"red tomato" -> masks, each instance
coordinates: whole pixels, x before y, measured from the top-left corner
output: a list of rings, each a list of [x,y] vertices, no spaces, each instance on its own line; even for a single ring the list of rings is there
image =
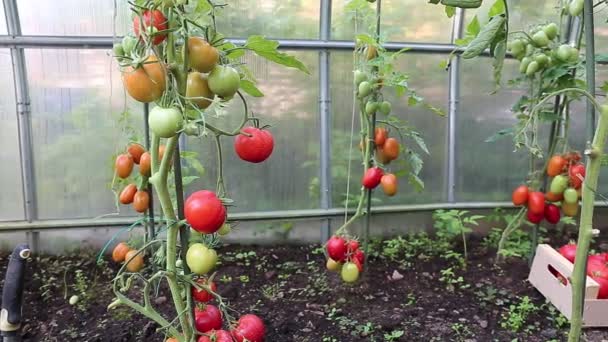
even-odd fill
[[[121,204],[129,204],[133,202],[134,198],[135,195],[138,190],[135,184],[129,184],[122,190],[119,196],[119,200]]]
[[[346,261],[347,247],[346,241],[342,238],[338,236],[332,236],[328,241],[326,245],[326,249],[328,254],[330,258],[336,261]]]
[[[552,204],[546,204],[544,212],[544,216],[547,221],[552,224],[557,224],[560,220],[561,215],[560,210],[556,205]]]
[[[529,189],[526,185],[521,185],[514,190],[512,194],[512,201],[514,205],[519,206],[526,204],[528,200],[529,194]]]
[[[551,177],[554,177],[562,173],[567,164],[567,159],[559,155],[554,155],[549,161],[547,165],[547,175]]]
[[[124,179],[125,178],[129,177],[133,169],[134,163],[133,158],[128,154],[120,154],[122,155],[118,155],[115,161],[115,168],[117,176]]]
[[[527,217],[528,221],[534,224],[538,224],[539,223],[543,220],[544,216],[544,212],[540,214],[536,214],[528,210],[527,213]]]
[[[597,277],[593,277],[591,278],[599,284],[599,287],[600,285],[597,299],[608,299],[608,279],[606,278]]]
[[[586,271],[587,275],[594,277],[604,278],[608,278],[608,268],[603,260],[596,257],[597,258],[590,258],[594,256],[590,256],[587,262],[587,267]]]
[[[588,263],[591,262],[595,262],[603,264],[606,264],[605,253],[601,254],[593,254],[588,256]]]
[[[194,287],[192,287],[192,291],[191,289],[193,299],[198,302],[204,303],[208,302],[214,298],[213,294],[204,289],[199,290]],[[211,281],[208,286],[209,286],[210,290],[215,293],[217,292],[217,287],[215,283],[216,282]],[[207,285],[207,280],[203,278],[199,278],[196,282],[202,285]]]
[[[577,189],[581,187],[583,181],[579,176],[583,178],[583,180],[586,174],[585,166],[582,164],[576,164],[571,166],[569,170],[569,174],[570,182],[573,187]]]
[[[220,310],[216,306],[207,304],[203,309],[195,308],[195,327],[199,332],[204,333],[208,332],[212,330],[220,330],[222,327],[222,316]]]
[[[135,164],[139,164],[140,160],[141,157],[144,152],[146,152],[143,146],[137,143],[130,143],[127,149],[128,155],[129,153],[132,157]]]
[[[383,171],[381,168],[377,167],[373,167],[368,169],[362,179],[362,184],[365,188],[369,189],[373,189],[379,185],[381,181],[383,175]]]
[[[241,159],[253,163],[260,163],[267,159],[272,153],[274,146],[274,142],[272,134],[269,131],[260,129],[255,127],[247,127],[241,130],[246,134],[240,134],[235,137],[234,146],[235,151]]]
[[[382,153],[390,160],[394,160],[398,158],[400,150],[400,145],[398,140],[394,138],[387,138],[383,146],[382,147]]]
[[[236,341],[239,342],[247,341],[250,342],[263,342],[265,334],[265,327],[263,321],[257,316],[252,314],[248,314],[241,317],[238,321],[236,327],[232,330],[232,334]]]
[[[388,137],[388,132],[386,128],[380,127],[376,127],[375,130],[375,136],[374,141],[376,146],[379,147],[383,146],[386,141]]]
[[[531,192],[528,197],[528,210],[531,212],[536,215],[544,215],[545,201],[545,197],[543,193],[541,192]]]
[[[359,248],[359,242],[356,240],[349,240],[347,245],[349,253],[350,252],[354,252],[358,250]]]
[[[209,234],[214,233],[220,229],[226,220],[226,209],[222,203],[212,191],[202,190],[196,192],[189,196],[185,203],[185,208],[184,206],[186,220],[191,226],[195,230],[202,233]]]
[[[200,336],[197,342],[233,342],[233,338],[232,336],[228,331],[224,330],[213,330],[209,332],[207,336]]]
[[[167,30],[168,28],[168,20],[161,11],[157,10],[146,10],[142,13],[141,17],[143,20],[143,27],[147,36],[151,33]],[[140,21],[140,17],[136,15],[133,20],[133,28],[135,35],[141,38],[140,33],[141,24]],[[166,39],[166,34],[159,34],[154,36],[152,42],[155,46],[161,43]]]
[[[571,243],[564,245],[558,249],[558,252],[573,264],[576,256],[576,244],[572,243]]]
[[[358,258],[353,258],[352,260],[352,264],[353,262],[357,268],[359,272],[359,273],[363,272],[363,265]]]
[[[363,251],[359,250],[356,250],[353,256],[354,261],[355,260],[357,260],[362,264],[363,264],[365,260],[365,256]]]

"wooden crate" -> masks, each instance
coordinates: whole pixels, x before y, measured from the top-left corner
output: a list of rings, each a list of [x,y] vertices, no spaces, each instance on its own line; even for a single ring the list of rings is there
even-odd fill
[[[570,282],[566,280],[570,278],[573,271],[574,265],[550,246],[545,244],[542,244],[538,246],[528,279],[532,285],[550,301],[566,318],[570,319],[572,306],[572,288]],[[587,277],[586,282],[585,301],[583,319],[583,327],[608,327],[608,299],[602,300],[597,299],[599,288],[599,284],[589,277]],[[563,278],[559,277],[561,274]]]

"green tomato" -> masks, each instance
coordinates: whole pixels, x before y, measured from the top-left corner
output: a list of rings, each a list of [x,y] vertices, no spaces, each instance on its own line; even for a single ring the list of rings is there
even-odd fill
[[[532,56],[534,53],[536,49],[535,45],[529,44],[526,47],[526,56]]]
[[[227,223],[224,223],[220,229],[219,228],[218,233],[220,236],[224,236],[230,233],[231,231],[231,225]]]
[[[582,13],[584,6],[584,0],[574,0],[572,1],[571,1],[568,7],[568,11],[571,16],[578,16]]]
[[[368,115],[372,115],[378,110],[379,104],[376,102],[372,101],[368,101],[366,104],[365,109],[366,114]]]
[[[194,122],[190,122],[186,124],[183,129],[185,134],[189,136],[198,136],[200,132],[198,126]]]
[[[543,67],[549,64],[549,57],[546,55],[541,53],[541,54],[535,56],[534,59],[539,65],[539,66]]]
[[[358,87],[358,94],[359,98],[363,98],[366,97],[371,94],[372,90],[372,85],[367,81],[363,81],[365,82],[360,83]]]
[[[131,54],[134,50],[136,46],[138,41],[137,38],[128,35],[123,38],[121,43],[124,53],[125,56],[130,56]]]
[[[539,71],[540,67],[539,63],[535,61],[531,61],[527,67],[526,71],[526,75],[530,77],[534,76],[535,73]]]
[[[240,86],[240,76],[237,70],[232,67],[228,66],[217,65],[210,73],[208,77],[208,85],[210,90],[215,94],[222,98],[230,98],[235,95],[238,90]]]
[[[355,70],[354,73],[354,79],[355,85],[359,85],[363,82],[368,80],[368,79],[367,75],[363,72],[359,70]]]
[[[573,204],[578,202],[578,193],[576,189],[572,188],[567,188],[564,192],[564,201],[569,204]]]
[[[532,39],[537,45],[541,47],[545,47],[549,45],[550,41],[547,35],[543,30],[536,32],[532,37]]]
[[[577,62],[579,59],[579,50],[573,47],[569,47],[569,61],[572,62]]]
[[[529,57],[524,57],[520,63],[520,66],[519,71],[522,73],[526,73],[527,69],[529,65],[532,61],[533,60]]]
[[[74,295],[69,298],[69,304],[71,305],[75,305],[77,304],[79,300],[79,296],[75,295]]]
[[[189,247],[186,256],[186,262],[188,266],[192,272],[199,275],[203,275],[210,272],[215,266],[217,262],[217,254],[214,250],[209,248],[201,243],[195,243]]]
[[[379,107],[379,111],[384,115],[388,115],[392,111],[392,107],[391,103],[387,101],[383,101],[380,105]]]
[[[342,278],[344,282],[351,283],[356,282],[359,276],[359,271],[357,267],[354,263],[348,262],[342,266],[341,275]]]
[[[167,108],[157,106],[150,111],[148,122],[151,130],[158,136],[162,138],[170,138],[176,135],[183,127],[183,119],[181,111],[175,107]]]
[[[515,39],[517,40],[512,41],[510,50],[513,55],[517,57],[518,56],[520,56],[525,53],[525,49],[526,47],[524,42],[520,39]]]
[[[557,25],[557,24],[552,22],[548,24],[543,27],[543,30],[549,39],[552,40],[556,38],[558,34],[559,29]]]
[[[125,56],[125,52],[123,47],[121,43],[115,43],[113,46],[113,52],[115,57],[121,57]]]
[[[556,58],[560,61],[565,62],[569,60],[570,58],[571,47],[567,44],[563,44],[558,47],[556,52],[555,53]]]
[[[553,179],[550,185],[550,192],[554,193],[555,194],[562,194],[568,187],[568,177],[562,175],[558,175],[553,178]]]

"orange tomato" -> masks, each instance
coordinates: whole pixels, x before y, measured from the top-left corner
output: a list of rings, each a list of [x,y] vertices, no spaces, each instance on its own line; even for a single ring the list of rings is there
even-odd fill
[[[132,184],[129,184],[122,190],[119,196],[119,202],[122,204],[129,204],[133,202],[135,193],[136,193],[138,189],[137,189],[136,185]]]
[[[204,74],[197,72],[190,72],[188,75],[187,80],[186,97],[191,98],[190,100],[193,104],[199,108],[203,109],[207,108],[211,105],[213,97],[215,96],[209,87],[207,78]]]
[[[202,38],[198,37],[189,37],[187,46],[188,50],[188,60],[191,67],[199,72],[206,73],[210,72],[219,62],[219,51]]]
[[[164,67],[159,63],[157,58],[153,55],[148,57],[146,61],[140,66],[135,69],[131,67],[126,68],[122,73],[122,77],[125,88],[131,97],[140,102],[152,102],[159,99],[164,93],[166,85],[166,75]]]
[[[519,206],[526,204],[528,200],[529,193],[529,189],[526,185],[521,185],[514,190],[512,194],[512,201],[514,205]]]
[[[386,128],[380,127],[376,127],[375,130],[375,145],[380,147],[384,145],[388,137],[388,132]]]
[[[117,244],[114,249],[112,253],[112,258],[114,262],[119,263],[125,261],[125,258],[127,254],[131,249],[126,243],[122,242],[118,244]]]
[[[565,216],[575,217],[578,213],[579,205],[578,203],[574,203],[570,204],[565,202],[563,202],[561,208]]]
[[[567,164],[567,160],[563,157],[560,155],[554,155],[549,161],[547,167],[547,175],[551,177],[554,177],[560,174],[564,171],[564,169]]]
[[[125,254],[125,262],[127,262],[126,267],[129,272],[138,272],[142,269],[144,265],[144,261],[143,254],[138,252],[137,250],[131,250]]]
[[[393,174],[392,173],[388,173],[384,175],[383,175],[381,179],[381,185],[384,193],[388,196],[394,196],[397,192],[398,185],[398,181],[397,177]]]
[[[375,156],[377,161],[385,165],[386,165],[390,164],[391,160],[387,155],[382,147],[378,147],[376,150],[376,156]]]
[[[563,193],[561,194],[556,194],[549,191],[545,195],[546,200],[550,202],[557,202],[562,201],[563,197]]]
[[[144,147],[141,145],[137,143],[132,143],[128,146],[127,151],[129,155],[131,155],[135,164],[139,164],[141,156],[145,151]]]
[[[377,49],[376,47],[372,45],[368,45],[368,46],[366,49],[366,56],[367,60],[371,60],[377,57],[378,56]]]
[[[400,145],[397,139],[393,138],[387,138],[382,148],[383,152],[389,160],[394,160],[398,158],[400,150]]]
[[[139,171],[141,175],[149,177],[151,174],[151,154],[148,152],[144,152],[140,158]]]
[[[122,154],[116,157],[115,166],[116,173],[119,177],[124,179],[125,178],[129,177],[133,169],[134,164],[133,159],[130,154]]]
[[[149,195],[147,191],[139,190],[135,193],[133,201],[133,209],[137,212],[142,213],[149,209],[149,202],[150,200]]]

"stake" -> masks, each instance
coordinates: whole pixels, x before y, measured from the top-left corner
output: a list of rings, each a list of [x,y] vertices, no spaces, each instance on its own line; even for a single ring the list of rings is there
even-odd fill
[[[154,208],[153,210],[153,194],[152,185],[148,183],[147,190],[150,199],[148,213],[149,220],[146,225],[147,229],[147,241],[150,241],[154,239],[155,233]],[[146,150],[150,151],[150,133],[148,121],[149,113],[149,103],[144,103],[144,126],[145,142],[144,140]]]

